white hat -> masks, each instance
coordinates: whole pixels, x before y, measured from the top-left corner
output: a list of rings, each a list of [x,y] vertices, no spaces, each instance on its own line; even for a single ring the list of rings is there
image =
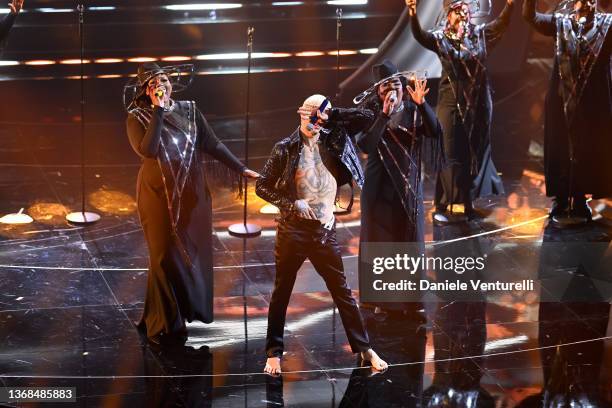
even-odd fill
[[[325,96],[318,94],[316,94],[309,97],[303,102],[302,107],[314,110],[314,109],[318,109],[321,105],[327,98]],[[331,102],[327,105],[326,109],[331,109]]]

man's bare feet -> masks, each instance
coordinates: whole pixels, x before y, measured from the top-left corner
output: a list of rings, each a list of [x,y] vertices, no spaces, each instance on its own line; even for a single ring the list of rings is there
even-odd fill
[[[361,356],[364,362],[369,362],[374,370],[381,372],[387,370],[388,364],[378,356],[376,352],[372,349],[369,349],[365,352],[361,352]]]
[[[271,357],[267,359],[266,364],[264,370],[265,373],[272,375],[280,375],[281,373],[280,358],[278,357]]]

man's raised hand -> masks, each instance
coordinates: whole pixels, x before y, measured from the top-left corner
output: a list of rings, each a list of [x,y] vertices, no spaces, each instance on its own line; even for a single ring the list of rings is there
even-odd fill
[[[9,7],[11,11],[11,13],[16,14],[17,14],[22,10],[24,2],[24,0],[11,0],[8,4]]]

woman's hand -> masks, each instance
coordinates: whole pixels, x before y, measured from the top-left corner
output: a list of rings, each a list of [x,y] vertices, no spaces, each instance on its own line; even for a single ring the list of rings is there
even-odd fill
[[[416,79],[414,85],[415,83],[414,90],[409,84],[406,88],[412,99],[417,105],[422,105],[425,101],[425,97],[429,92],[429,88],[427,88],[427,79],[418,80]]]
[[[24,0],[11,0],[8,4],[9,7],[11,11],[11,13],[16,14],[18,14],[21,10],[23,7]]]
[[[395,110],[400,104],[397,93],[395,90],[390,90],[386,95],[383,102],[383,113],[388,117],[392,115]]]
[[[254,171],[247,168],[243,172],[243,176],[249,178],[253,179],[257,179],[261,177],[262,176],[258,173]]]
[[[157,88],[149,91],[148,93],[152,103],[152,105],[157,106],[164,108],[165,106],[165,88],[161,87]]]
[[[417,0],[405,0],[406,5],[408,8],[410,17],[411,16],[415,16],[416,14],[416,12]],[[507,1],[511,1],[513,0],[509,0]]]

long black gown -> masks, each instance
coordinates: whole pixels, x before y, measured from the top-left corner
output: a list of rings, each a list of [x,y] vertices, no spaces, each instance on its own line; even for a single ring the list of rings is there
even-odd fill
[[[237,173],[241,173],[245,167],[217,138],[194,102],[174,102],[174,109],[167,113],[161,108],[140,107],[131,111],[127,120],[127,131],[131,145],[142,161],[137,183],[137,199],[139,215],[149,250],[150,262],[145,303],[141,324],[145,326],[149,337],[163,333],[167,334],[184,332],[186,321],[198,320],[209,324],[213,319],[212,203],[203,163],[203,154],[208,153]]]
[[[438,174],[436,186],[435,202],[437,207],[445,207],[449,204],[464,203],[471,205],[472,199],[504,193],[503,184],[492,161],[490,132],[492,117],[492,108],[491,89],[485,64],[488,53],[500,40],[509,23],[513,8],[512,4],[507,4],[498,18],[486,24],[472,26],[472,34],[460,43],[450,40],[443,30],[426,31],[422,29],[416,16],[411,19],[412,32],[416,40],[424,47],[436,53],[439,57],[443,68],[438,97],[437,114],[442,126],[444,134],[445,166]]]
[[[570,18],[560,15],[535,13],[535,0],[525,0],[523,7],[523,16],[539,33],[555,38],[556,50],[553,69],[545,105],[545,130],[544,157],[547,195],[553,197],[576,197],[591,193],[595,198],[612,197],[612,186],[612,103],[611,51],[612,47],[612,14],[596,13],[594,26],[586,33],[586,41],[582,47],[575,34],[578,28]],[[573,146],[574,165],[570,166],[570,146]]]
[[[361,227],[360,242],[422,242],[424,237],[423,199],[420,172],[423,137],[439,137],[441,133],[440,125],[431,106],[426,102],[418,107],[413,102],[404,102],[405,108],[389,117],[380,112],[369,129],[357,135],[357,145],[368,157],[361,197]],[[407,184],[404,176],[410,180]]]
[[[356,136],[358,146],[368,157],[361,197],[361,216],[359,273],[360,293],[366,293],[365,283],[367,274],[371,274],[371,268],[362,258],[363,244],[372,243],[405,243],[409,242],[424,243],[424,216],[421,174],[425,136],[438,143],[432,143],[435,147],[441,143],[442,130],[433,110],[426,102],[418,106],[406,100],[403,110],[394,113],[389,117],[374,107],[377,116],[372,125],[365,131]],[[386,302],[383,306],[388,309],[405,309],[406,305],[396,303]]]

